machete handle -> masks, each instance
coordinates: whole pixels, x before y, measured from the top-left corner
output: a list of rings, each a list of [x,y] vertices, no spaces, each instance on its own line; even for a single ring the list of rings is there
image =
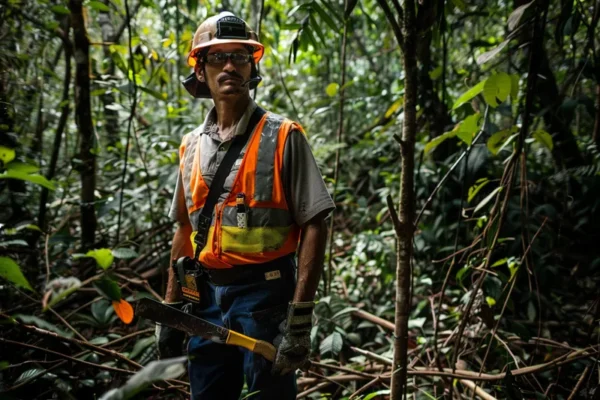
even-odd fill
[[[265,341],[261,340],[254,339],[234,331],[230,330],[226,340],[226,344],[240,346],[245,348],[253,352],[261,355],[269,361],[273,362],[275,358],[276,354],[276,348],[271,344]]]

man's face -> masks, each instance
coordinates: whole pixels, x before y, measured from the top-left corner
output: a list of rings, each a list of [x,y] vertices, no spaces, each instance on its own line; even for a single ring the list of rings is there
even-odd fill
[[[199,67],[196,71],[198,79],[206,82],[211,92],[212,96],[215,100],[232,96],[239,97],[237,96],[249,95],[248,85],[240,85],[250,79],[251,73],[251,63],[236,64],[229,58],[223,63],[213,63],[206,61],[204,71]],[[207,58],[217,53],[238,53],[246,55],[250,54],[247,48],[241,44],[220,44],[211,46],[207,54]]]

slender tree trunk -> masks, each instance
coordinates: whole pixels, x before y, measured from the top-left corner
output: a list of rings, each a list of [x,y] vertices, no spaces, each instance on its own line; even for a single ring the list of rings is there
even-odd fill
[[[75,115],[80,137],[80,152],[79,157],[81,161],[80,171],[81,180],[81,245],[83,250],[92,249],[95,241],[96,222],[94,195],[96,180],[96,158],[92,151],[94,147],[94,133],[91,113],[90,84],[89,73],[90,69],[89,54],[89,42],[83,17],[82,0],[69,0],[69,7],[71,14],[74,37],[74,56],[76,63],[75,88],[76,110]]]
[[[340,101],[338,117],[337,141],[338,147],[343,140],[344,126],[345,85],[346,79],[346,52],[349,20],[350,16],[346,10],[346,14],[344,21],[344,27],[342,39],[340,56],[341,64],[341,74],[339,94],[339,101]],[[330,221],[328,243],[329,247],[328,266],[327,273],[323,275],[325,284],[324,287],[325,295],[329,294],[333,277],[332,258],[334,227],[334,219],[332,214]],[[340,150],[339,146],[336,150],[334,173],[334,186],[332,196],[335,203],[340,164]],[[348,0],[345,1],[345,9],[348,10]]]
[[[114,42],[115,35],[114,28],[109,11],[100,11],[98,15],[98,22],[101,28],[103,45],[103,54],[106,61],[107,59],[107,69],[103,71],[103,75],[108,75],[110,79],[114,76],[115,66],[111,55],[109,43]],[[105,124],[108,146],[115,146],[119,139],[119,128],[118,111],[107,107],[115,103],[115,97],[112,91],[109,89],[100,97],[103,104],[105,119]],[[105,0],[105,4],[109,7],[109,1]]]
[[[71,58],[72,54],[71,45],[65,37],[63,46],[65,59],[65,74],[63,86],[63,92],[61,101],[62,107],[54,139],[52,152],[48,170],[45,177],[50,181],[54,176],[59,156],[62,136],[65,128],[70,111],[69,91],[71,82]],[[43,187],[41,191],[40,200],[40,205],[38,215],[38,225],[44,233],[47,227],[45,218],[49,193],[48,189]],[[68,19],[63,28],[67,33],[69,29]]]
[[[405,76],[404,118],[402,136],[400,143],[402,160],[401,185],[399,208],[399,223],[397,227],[398,242],[397,247],[397,256],[394,345],[393,372],[391,384],[391,399],[396,400],[401,399],[405,391],[407,375],[408,318],[410,310],[411,264],[413,250],[414,218],[414,152],[416,132],[416,115],[418,74],[416,54],[417,40],[415,18],[416,5],[414,0],[405,0],[403,14],[403,29],[404,43],[403,60]]]
[[[596,87],[596,109],[595,124],[593,134],[593,139],[596,144],[596,146],[600,151],[600,85],[599,83]]]

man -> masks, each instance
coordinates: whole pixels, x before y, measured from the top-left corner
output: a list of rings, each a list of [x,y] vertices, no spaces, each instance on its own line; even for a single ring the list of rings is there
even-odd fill
[[[248,93],[261,81],[256,67],[264,52],[264,47],[246,23],[232,14],[224,12],[205,21],[196,31],[188,61],[195,71],[183,84],[194,97],[211,97],[215,105],[200,127],[183,138],[180,150],[180,171],[170,214],[178,223],[171,254],[173,260],[195,256],[200,276],[196,284],[200,293],[199,303],[191,306],[191,312],[202,318],[258,339],[274,343],[278,348],[275,361],[271,363],[262,357],[239,347],[223,345],[198,337],[192,337],[187,345],[192,399],[238,399],[245,380],[252,399],[296,399],[295,371],[308,363],[314,298],[322,269],[327,232],[324,220],[334,207],[300,125],[258,107]],[[176,356],[181,350],[182,334],[167,327],[157,327],[157,338],[161,357]],[[181,307],[181,291],[171,269],[165,302]],[[241,147],[243,142],[243,148],[228,172],[217,171],[230,148]],[[212,188],[212,182],[219,179],[217,175],[225,176],[222,188]],[[218,197],[213,211],[210,198],[215,189]]]

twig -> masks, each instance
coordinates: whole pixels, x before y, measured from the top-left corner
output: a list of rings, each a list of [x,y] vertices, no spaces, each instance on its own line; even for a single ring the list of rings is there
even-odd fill
[[[297,395],[296,399],[301,399],[312,393],[319,391],[323,388],[331,384],[329,383],[331,382],[324,382],[312,387],[302,392]]]
[[[473,140],[471,144],[467,148],[459,157],[449,169],[444,176],[436,186],[430,195],[421,209],[414,222],[414,226],[417,227],[421,217],[425,210],[429,205],[432,202],[433,198],[441,188],[454,170],[463,159],[469,153],[471,149],[478,141],[482,136],[485,130],[486,123],[488,118],[489,109],[489,105],[487,105],[484,114],[482,126],[480,130]]]
[[[316,367],[320,367],[320,368],[333,370],[341,372],[344,372],[352,374],[356,374],[361,375],[367,378],[371,378],[375,377],[375,375],[355,370],[349,368],[345,368],[340,366],[333,365],[321,363],[319,362],[311,361],[311,365]]]
[[[81,360],[77,358],[69,356],[65,354],[42,348],[36,346],[7,339],[0,337],[0,342],[8,344],[16,345],[33,349],[41,351],[61,357],[76,363],[78,363],[92,367],[114,372],[119,372],[129,374],[134,374],[135,371],[126,370],[118,368],[106,366],[107,365],[97,364]],[[7,391],[12,389],[10,387]]]
[[[366,320],[387,329],[393,331],[395,327],[393,323],[384,319],[367,312],[363,310],[356,310],[352,312],[353,316]]]
[[[349,397],[349,400],[351,400],[363,393],[371,387],[380,382],[381,378],[379,375],[372,380],[356,391]]]
[[[47,308],[63,323],[63,324],[84,342],[87,342],[87,339],[82,335],[73,327],[58,313],[50,307]]]
[[[578,381],[567,400],[572,400],[576,398],[575,396],[581,387],[591,367],[587,366],[586,366]]]
[[[45,259],[46,273],[45,288],[47,288],[49,283],[50,275],[50,267],[48,251],[49,245],[48,247],[49,242],[49,238],[50,236],[47,232],[45,235]]]
[[[468,380],[462,379],[458,381],[463,385],[470,389],[474,394],[480,397],[484,400],[498,400],[493,396],[486,392],[480,387],[477,386],[475,382]]]

